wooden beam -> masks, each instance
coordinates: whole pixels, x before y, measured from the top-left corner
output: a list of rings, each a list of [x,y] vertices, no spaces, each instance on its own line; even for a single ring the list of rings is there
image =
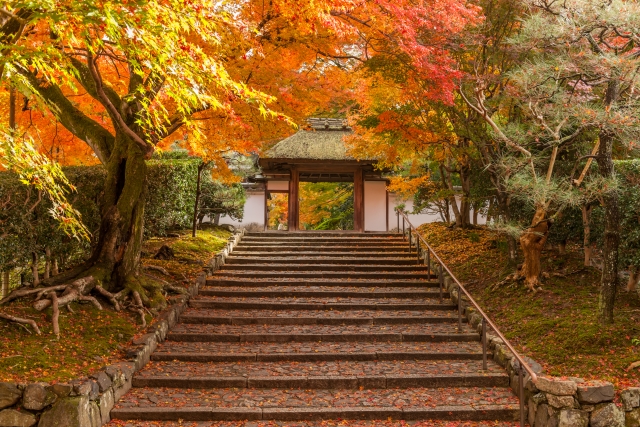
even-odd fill
[[[293,168],[291,170],[291,177],[289,183],[288,215],[288,231],[298,231],[299,213],[299,173],[297,169]]]
[[[360,168],[355,171],[354,176],[354,230],[358,232],[364,232],[364,183],[363,172],[361,168]]]

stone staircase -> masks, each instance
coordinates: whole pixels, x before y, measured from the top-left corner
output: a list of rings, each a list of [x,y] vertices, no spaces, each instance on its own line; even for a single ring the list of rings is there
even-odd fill
[[[399,235],[386,233],[286,232],[248,233],[223,267],[190,302],[190,307],[152,356],[150,363],[133,377],[133,388],[110,414],[114,420],[209,421],[272,420],[279,425],[313,425],[314,420],[433,420],[512,421],[518,418],[518,401],[510,390],[508,374],[490,359],[487,372],[482,370],[482,349],[479,335],[464,322],[462,332],[457,329],[457,309],[446,295],[441,305],[438,284]]]

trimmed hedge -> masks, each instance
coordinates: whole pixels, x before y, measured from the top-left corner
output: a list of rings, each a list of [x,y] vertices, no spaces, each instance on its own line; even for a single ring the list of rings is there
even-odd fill
[[[23,269],[30,281],[27,269],[34,252],[42,256],[47,249],[56,257],[61,268],[77,264],[89,256],[92,242],[80,241],[65,235],[47,212],[52,206],[46,196],[41,197],[36,191],[20,182],[15,174],[8,172],[0,172],[0,270]],[[145,237],[165,235],[171,229],[190,228],[192,219],[195,200],[197,171],[200,159],[185,159],[153,160],[148,162],[145,194],[146,198],[145,215]],[[106,172],[102,166],[65,167],[64,171],[72,184],[77,187],[77,192],[69,195],[68,199],[81,214],[83,221],[92,234],[94,243],[97,238],[100,222],[99,203]],[[202,185],[214,185],[210,180],[205,180]]]

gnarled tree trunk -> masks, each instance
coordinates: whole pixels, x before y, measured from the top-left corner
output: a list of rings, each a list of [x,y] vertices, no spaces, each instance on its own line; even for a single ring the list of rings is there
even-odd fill
[[[547,211],[542,207],[538,207],[533,218],[531,226],[526,231],[520,238],[520,242],[524,257],[524,262],[520,274],[524,277],[526,287],[535,292],[535,287],[540,285],[539,279],[541,272],[541,255],[547,240],[550,226],[550,224],[546,217]]]
[[[146,170],[145,158],[138,146],[125,135],[116,132],[114,149],[106,164],[107,173],[101,205],[101,223],[98,242],[89,261],[91,273],[106,290],[117,290],[136,280],[143,234],[144,197]]]

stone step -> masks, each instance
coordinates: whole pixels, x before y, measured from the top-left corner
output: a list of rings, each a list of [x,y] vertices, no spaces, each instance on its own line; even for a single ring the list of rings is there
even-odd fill
[[[415,387],[435,388],[446,387],[508,387],[510,378],[503,369],[493,361],[488,361],[486,371],[482,369],[482,362],[471,360],[425,361],[386,361],[331,361],[322,363],[312,362],[259,362],[253,361],[241,363],[227,362],[208,364],[193,362],[152,362],[134,376],[133,387],[206,388],[224,388],[228,387],[249,388],[295,388],[336,389]]]
[[[287,245],[266,245],[240,244],[234,249],[233,253],[244,252],[295,252],[299,253],[304,252],[329,253],[340,252],[376,252],[385,254],[386,257],[390,253],[409,253],[408,244],[400,245],[383,246],[375,244],[373,245],[316,245],[299,245],[295,244]],[[410,252],[415,254],[415,248]]]
[[[346,333],[302,334],[272,333],[240,334],[206,333],[195,332],[191,333],[172,332],[168,335],[168,339],[175,341],[204,342],[293,342],[345,342],[374,341],[419,342],[447,342],[470,341],[480,341],[480,336],[475,333],[435,333],[425,334],[415,333],[411,334],[393,333]]]
[[[415,310],[382,311],[378,310],[359,310],[349,311],[327,310],[282,310],[264,309],[247,311],[243,310],[188,308],[179,319],[183,323],[188,323],[184,319],[190,316],[201,317],[243,319],[261,319],[265,318],[282,319],[286,322],[289,319],[315,319],[319,322],[347,319],[362,319],[369,322],[384,324],[397,323],[393,319],[399,319],[403,322],[414,323],[421,323],[417,320],[428,319],[443,319],[442,322],[449,322],[451,318],[457,321],[458,317],[457,310],[447,311],[437,310],[433,311]],[[463,315],[463,321],[467,321]]]
[[[478,341],[449,342],[398,342],[388,341],[366,342],[288,342],[284,343],[264,342],[203,342],[165,341],[159,345],[157,350],[150,356],[153,361],[183,361],[207,363],[218,362],[238,362],[257,361],[262,362],[279,361],[302,362],[353,361],[399,360],[403,361],[416,360],[482,360],[482,347]],[[491,360],[491,353],[487,356]]]
[[[357,298],[365,296],[368,298],[401,298],[434,299],[439,297],[439,292],[436,290],[432,291],[418,290],[409,290],[401,288],[390,288],[387,290],[374,290],[370,288],[330,290],[332,289],[301,289],[301,287],[291,287],[291,289],[269,289],[269,287],[252,288],[249,290],[240,288],[238,289],[230,289],[224,287],[220,288],[204,288],[200,290],[199,295],[204,296],[227,297],[244,297],[255,298],[259,297],[282,298]],[[443,293],[444,297],[448,297],[448,293]]]
[[[369,272],[373,271],[392,272],[426,273],[427,269],[426,265],[413,264],[415,265],[389,265],[379,264],[373,265],[351,264],[292,264],[286,262],[280,263],[239,264],[226,264],[221,268],[220,273],[223,274],[230,271],[237,271],[244,272],[248,270],[254,272],[259,271],[263,272],[276,271],[283,271],[287,272],[292,271],[327,271],[332,272],[338,270],[345,272]]]
[[[413,421],[409,424],[402,420],[336,420],[332,421],[320,420],[304,420],[296,421],[293,426],[290,421],[265,420],[267,421],[240,420],[238,421],[217,421],[213,423],[209,421],[192,422],[187,425],[190,427],[331,427],[409,427],[452,427],[451,421],[441,420],[431,420]],[[126,421],[116,420],[106,425],[108,427],[185,427],[185,425],[181,420],[177,421]],[[519,423],[506,421],[478,421],[473,424],[474,427],[519,427]],[[457,422],[454,427],[469,427],[468,423],[462,424]]]
[[[360,259],[377,258],[401,258],[414,259],[415,255],[415,250],[410,255],[408,250],[404,251],[400,249],[391,251],[354,250],[347,250],[342,252],[338,251],[315,251],[310,248],[306,248],[310,250],[270,251],[250,251],[245,250],[240,247],[236,247],[230,256],[235,257],[252,257],[262,259],[270,257],[279,257],[283,258],[294,257],[312,257],[316,258],[329,257],[352,257]],[[276,255],[272,252],[278,252]]]
[[[417,324],[361,325],[330,325],[306,324],[300,325],[282,324],[244,324],[240,325],[218,324],[190,324],[180,323],[173,328],[168,335],[168,339],[174,341],[207,342],[280,342],[369,342],[373,341],[416,342],[453,342],[480,341],[480,336],[467,325],[463,324],[462,330],[458,331],[457,324],[447,323]]]
[[[369,258],[363,257],[320,257],[298,256],[298,255],[286,257],[267,257],[241,256],[235,255],[228,257],[225,261],[225,265],[248,264],[286,264],[290,265],[295,264],[347,264],[366,265],[370,264],[377,265],[419,265],[423,266],[425,264],[419,264],[415,256],[410,258],[407,253],[407,257],[398,257],[394,258],[388,257]]]
[[[324,301],[312,302],[303,302],[301,297],[296,299],[300,302],[280,302],[276,299],[269,300],[265,298],[261,300],[259,299],[237,298],[212,297],[215,299],[206,299],[202,297],[190,299],[189,306],[195,308],[224,309],[270,309],[293,310],[337,310],[341,311],[350,310],[379,310],[383,311],[402,310],[455,310],[457,306],[445,303],[440,304],[436,301],[429,303],[418,303],[412,300],[409,302],[395,302],[393,298],[381,299],[372,299],[368,300],[351,298],[348,302],[346,299],[341,302],[328,302]]]
[[[422,388],[345,390],[307,389],[294,390],[276,389],[249,389],[243,388],[190,390],[186,394],[182,389],[160,388],[134,388],[118,402],[111,413],[111,418],[119,420],[174,420],[193,421],[216,420],[265,420],[370,419],[422,420],[427,419],[468,420],[515,420],[518,415],[517,400],[507,388],[460,387],[456,388]]]
[[[435,274],[427,274],[426,269],[424,273],[408,272],[376,271],[317,271],[319,270],[289,272],[290,271],[278,271],[234,270],[225,270],[217,273],[212,277],[237,278],[249,278],[253,279],[270,278],[280,278],[284,280],[291,278],[325,278],[336,279],[340,278],[353,279],[410,279],[415,280],[420,279],[427,280],[436,278]]]
[[[457,374],[443,375],[430,375],[410,374],[406,375],[340,376],[303,375],[292,377],[284,377],[240,376],[236,377],[198,376],[174,377],[163,375],[133,378],[133,387],[166,387],[171,388],[194,389],[228,388],[228,387],[259,389],[294,388],[315,389],[359,389],[410,387],[427,387],[431,388],[452,387],[505,387],[509,385],[509,377],[504,373],[496,374],[491,373],[487,374],[473,374],[461,375]]]
[[[278,278],[262,278],[259,280],[251,280],[244,278],[233,278],[215,276],[207,278],[206,286],[210,287],[214,286],[221,287],[258,287],[288,285],[307,286],[340,287],[347,286],[352,287],[373,288],[389,288],[408,287],[431,288],[439,288],[439,283],[434,281],[401,279],[391,280],[359,279],[322,279],[288,278],[284,279]]]
[[[398,235],[392,236],[380,236],[368,237],[354,236],[338,236],[334,237],[318,236],[291,236],[275,238],[271,237],[251,236],[245,236],[240,240],[243,242],[256,242],[260,243],[265,242],[280,244],[280,243],[301,242],[332,243],[356,243],[363,242],[367,243],[371,242],[382,243],[400,243],[404,242],[408,245],[408,240]]]
[[[288,247],[323,248],[335,246],[342,247],[362,247],[375,248],[390,249],[406,247],[408,250],[409,246],[408,241],[396,240],[373,240],[369,239],[357,240],[338,240],[329,239],[325,240],[268,240],[258,241],[242,240],[238,245],[239,249],[246,246],[253,247]]]
[[[453,315],[445,316],[426,315],[412,316],[325,316],[321,317],[317,316],[300,316],[290,315],[286,316],[262,315],[251,313],[251,316],[231,315],[213,315],[206,313],[199,313],[191,309],[180,317],[180,322],[187,324],[245,325],[249,324],[272,325],[379,325],[402,324],[447,323],[457,323],[458,317]],[[286,313],[297,313],[290,311]],[[307,312],[297,312],[305,314]]]
[[[389,232],[359,232],[351,230],[302,230],[300,231],[269,231],[249,232],[245,232],[245,237],[259,237],[282,238],[293,237],[297,236],[308,237],[368,237],[372,238],[377,237],[396,237],[401,235],[399,233]]]

